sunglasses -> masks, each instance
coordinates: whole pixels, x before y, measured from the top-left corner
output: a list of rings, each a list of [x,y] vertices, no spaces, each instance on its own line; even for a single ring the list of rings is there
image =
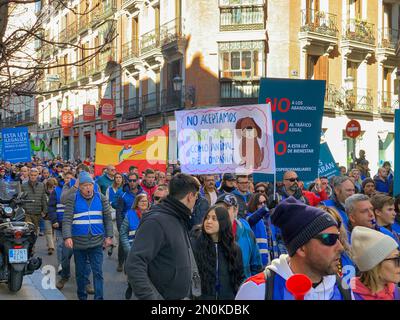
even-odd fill
[[[338,233],[332,233],[334,234],[328,233],[322,233],[324,234],[319,234],[313,237],[313,239],[317,239],[321,241],[320,242],[326,246],[334,246],[337,242],[339,239],[340,234]]]
[[[153,197],[154,201],[158,201],[162,199],[162,197],[156,196]]]
[[[259,202],[259,205],[266,205],[266,201],[262,201],[264,202]]]
[[[137,182],[137,179],[129,179],[129,182]]]
[[[397,256],[397,257],[385,259],[382,261],[394,261],[396,266],[396,267],[400,267],[400,256]]]
[[[284,179],[284,180],[292,182],[299,181],[299,179],[297,178],[291,178],[289,179]]]
[[[267,192],[263,189],[257,189],[256,192],[259,193],[264,193]]]

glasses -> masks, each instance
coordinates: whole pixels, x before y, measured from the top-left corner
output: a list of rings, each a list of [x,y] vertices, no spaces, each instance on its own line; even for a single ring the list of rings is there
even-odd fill
[[[247,182],[238,182],[238,184],[243,184],[244,185],[249,183],[249,181],[245,181]]]
[[[129,179],[129,182],[137,182],[137,179]]]
[[[396,267],[400,267],[400,256],[397,256],[397,257],[385,259],[382,261],[394,261],[396,266]]]
[[[259,193],[264,193],[267,192],[263,189],[257,189],[256,192]]]
[[[321,241],[320,242],[326,246],[334,246],[337,242],[339,239],[340,234],[338,233],[332,233],[334,234],[326,233],[322,233],[324,234],[319,234],[313,237],[313,239],[317,239]]]
[[[261,201],[263,202],[259,202],[259,205],[266,205],[266,201]]]
[[[153,196],[154,201],[159,201],[163,198],[162,197],[158,196]]]
[[[286,181],[295,182],[295,181],[299,181],[299,179],[297,178],[291,178],[287,179],[283,179]]]

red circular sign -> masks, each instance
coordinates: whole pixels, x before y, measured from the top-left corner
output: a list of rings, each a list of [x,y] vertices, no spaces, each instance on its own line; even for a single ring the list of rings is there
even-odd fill
[[[106,103],[102,105],[102,113],[105,115],[113,115],[114,110],[113,105],[109,103]]]
[[[361,126],[359,122],[355,120],[352,120],[348,122],[346,126],[346,135],[351,138],[356,138],[360,135],[361,131]]]

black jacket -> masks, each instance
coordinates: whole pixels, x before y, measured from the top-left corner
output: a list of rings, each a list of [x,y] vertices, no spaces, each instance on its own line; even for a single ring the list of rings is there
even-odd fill
[[[219,280],[218,283],[219,290],[218,291],[218,296],[216,292],[217,282],[217,274],[215,269],[215,274],[209,277],[215,279],[215,285],[211,285],[212,289],[209,291],[206,290],[207,286],[202,282],[202,294],[200,299],[205,300],[234,300],[236,294],[238,290],[238,285],[236,288],[233,284],[230,277],[230,272],[228,266],[228,261],[224,254],[222,246],[218,243],[215,244],[215,249],[218,250],[218,270],[219,268],[218,276]],[[192,240],[193,250],[195,254],[200,250],[200,242],[198,237],[192,237],[191,240]],[[239,251],[238,262],[241,267],[241,277],[244,281],[245,277],[243,268],[242,257],[240,247],[238,247]],[[200,266],[201,265],[198,260],[196,265]],[[202,272],[200,269],[200,275]]]
[[[128,279],[137,298],[142,300],[177,299],[182,299],[189,296],[191,285],[191,268],[189,252],[190,241],[188,236],[189,222],[191,212],[187,207],[177,200],[168,196],[162,203],[154,207],[142,218],[126,262],[125,268]]]
[[[208,202],[207,199],[199,195],[198,199],[196,201],[190,221],[190,229],[196,225],[201,224],[202,224],[205,215],[210,207]]]

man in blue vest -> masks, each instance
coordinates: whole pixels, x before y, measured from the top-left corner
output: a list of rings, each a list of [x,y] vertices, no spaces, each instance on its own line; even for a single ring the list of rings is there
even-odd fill
[[[118,232],[126,215],[127,211],[131,209],[135,199],[138,194],[145,193],[139,183],[139,178],[138,174],[134,173],[130,173],[128,176],[128,183],[123,186],[122,192],[116,201],[116,207],[115,205],[116,213],[116,220],[117,226]],[[122,245],[123,244],[119,243],[118,250],[118,261],[117,272],[123,272],[123,265],[125,260],[125,256]]]
[[[106,197],[99,192],[94,192],[94,182],[89,173],[84,171],[79,174],[79,189],[75,194],[71,194],[66,203],[63,221],[63,236],[66,247],[73,249],[75,261],[75,265],[77,286],[77,295],[80,300],[87,300],[87,294],[85,290],[86,285],[85,276],[87,260],[89,260],[93,276],[93,281],[95,292],[94,300],[103,300],[103,273],[102,269],[103,259],[103,246],[107,247],[112,245],[113,228],[111,214],[111,208],[109,202]]]
[[[343,223],[347,231],[349,223],[348,217],[346,213],[344,205],[347,198],[351,197],[355,192],[355,185],[349,177],[345,176],[338,177],[334,177],[333,182],[333,187],[334,193],[330,200],[321,201],[320,204],[324,206],[329,207],[337,211],[340,215]]]
[[[304,300],[352,300],[353,298],[350,288],[343,288],[342,281],[337,275],[340,263],[340,256],[344,249],[339,240],[339,228],[335,219],[329,214],[318,208],[306,205],[292,196],[280,202],[271,216],[272,223],[280,228],[289,254],[282,254],[279,258],[272,261],[271,265],[267,266],[264,271],[248,279],[240,288],[235,300],[294,300],[294,296],[286,287],[286,281],[295,274],[305,274],[311,281],[312,285],[309,291],[304,296]]]

